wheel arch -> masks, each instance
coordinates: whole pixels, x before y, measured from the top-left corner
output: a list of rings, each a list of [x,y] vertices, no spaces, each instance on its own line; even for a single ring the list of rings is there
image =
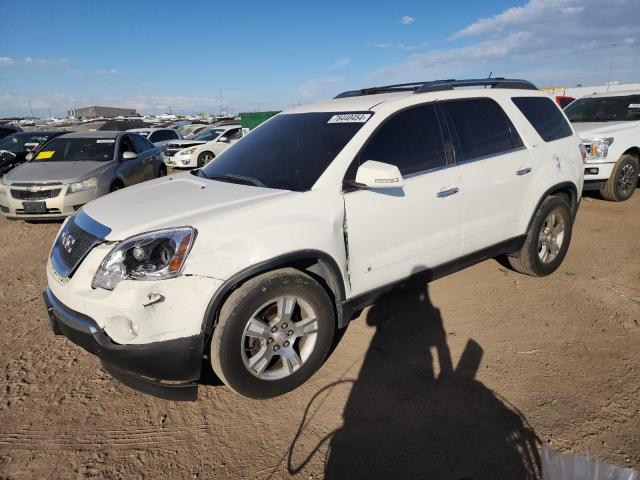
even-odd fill
[[[301,250],[281,255],[277,257],[257,263],[235,274],[227,280],[223,284],[216,292],[209,303],[203,319],[202,331],[209,340],[217,322],[219,313],[222,306],[231,293],[248,280],[264,273],[283,268],[294,268],[311,276],[322,285],[329,296],[333,305],[337,328],[342,328],[348,323],[349,319],[343,319],[342,304],[346,297],[344,280],[340,269],[335,259],[325,252],[314,250]]]
[[[631,155],[635,156],[636,159],[640,161],[640,147],[635,146],[626,150],[622,155]]]
[[[551,195],[562,196],[568,200],[572,216],[575,218],[579,204],[578,191],[577,186],[572,182],[567,181],[555,185],[549,188],[543,193],[532,212],[526,230],[528,233],[536,213],[545,199]]]

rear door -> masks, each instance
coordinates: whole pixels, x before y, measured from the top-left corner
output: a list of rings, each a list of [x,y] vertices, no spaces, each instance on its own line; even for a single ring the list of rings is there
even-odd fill
[[[353,293],[356,295],[407,277],[417,272],[435,267],[458,257],[460,250],[460,226],[463,208],[463,195],[459,173],[455,165],[447,164],[440,122],[433,104],[425,104],[397,112],[377,129],[359,154],[347,175],[347,179],[353,179],[358,166],[368,160],[374,160],[395,165],[399,168],[405,183],[404,188],[354,190],[344,192],[346,234],[348,242],[349,269]]]
[[[462,255],[472,253],[520,235],[519,218],[524,206],[531,177],[532,168],[530,152],[526,149],[512,124],[498,103],[491,98],[470,98],[440,102],[453,141],[456,161],[461,173],[465,194],[462,227]]]

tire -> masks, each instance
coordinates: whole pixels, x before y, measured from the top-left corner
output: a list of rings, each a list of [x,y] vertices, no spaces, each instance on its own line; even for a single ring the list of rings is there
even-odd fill
[[[226,385],[237,393],[252,398],[270,398],[289,392],[309,379],[323,364],[332,345],[335,328],[335,319],[333,306],[324,288],[311,277],[291,267],[266,273],[250,279],[233,292],[222,306],[218,323],[213,332],[210,350],[211,365],[214,372]],[[293,305],[292,315],[282,318],[282,304]],[[286,296],[290,300],[285,303],[280,299]],[[315,322],[308,319],[315,315]]]
[[[564,198],[556,196],[549,196],[541,204],[534,216],[524,244],[519,251],[507,256],[508,262],[513,269],[524,274],[539,277],[551,274],[560,266],[567,252],[570,243],[573,223],[570,206]]]
[[[198,157],[197,162],[197,167],[200,168],[204,167],[206,164],[215,158],[215,155],[211,152],[206,151],[201,153]]]
[[[114,192],[118,190],[120,190],[124,188],[124,186],[121,182],[117,181],[118,182],[115,182],[111,185],[110,192]]]
[[[633,194],[638,184],[639,168],[638,159],[632,155],[625,154],[621,156],[614,166],[611,176],[601,188],[600,193],[606,200],[619,202],[628,200]]]
[[[162,165],[159,168],[157,177],[159,178],[163,177],[167,175],[167,170],[166,166]]]

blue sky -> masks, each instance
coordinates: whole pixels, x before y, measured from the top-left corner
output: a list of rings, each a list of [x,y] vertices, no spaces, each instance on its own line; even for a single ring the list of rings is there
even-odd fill
[[[280,1],[262,2],[164,1],[0,1],[0,116],[28,114],[30,99],[36,115],[63,114],[69,107],[99,104],[136,107],[143,113],[164,112],[170,107],[176,112],[217,111],[221,89],[224,103],[237,111],[260,109],[283,109],[293,104],[332,96],[342,90],[386,83],[488,75],[525,77],[543,86],[605,83],[612,49],[615,42],[614,79],[625,82],[640,81],[640,2],[636,0],[610,0],[603,11],[601,0],[561,0],[437,2],[422,1],[352,2],[327,0],[322,2]]]

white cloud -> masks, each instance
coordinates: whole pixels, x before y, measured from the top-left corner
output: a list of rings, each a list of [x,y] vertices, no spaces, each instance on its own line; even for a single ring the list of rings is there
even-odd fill
[[[350,64],[350,59],[348,58],[341,58],[329,67],[329,71],[330,70],[341,68],[346,66]]]
[[[70,60],[66,58],[35,58],[28,56],[23,59],[22,63],[26,65],[36,65],[40,66],[49,65],[67,65],[72,64]]]
[[[0,67],[5,67],[13,65],[15,63],[13,59],[14,58],[3,56],[1,57],[0,58]]]
[[[614,66],[614,79],[617,73],[629,81],[637,80],[640,75],[640,49],[635,48],[634,42],[640,37],[640,25],[637,21],[640,5],[636,0],[610,0],[605,9],[599,0],[531,0],[523,6],[510,8],[489,18],[479,19],[454,34],[448,43],[449,48],[434,49],[410,56],[400,63],[383,66],[367,76],[390,81],[428,80],[438,77],[486,76],[491,70],[495,76],[512,76],[517,72],[528,72],[532,80],[544,84],[589,83],[605,83],[612,44],[617,43]]]
[[[109,69],[101,69],[96,71],[95,73],[98,75],[115,75],[119,73],[119,72],[117,69],[113,68]]]
[[[309,80],[302,84],[296,91],[298,98],[307,101],[322,98],[332,97],[336,95],[338,87],[346,78],[338,76],[334,76],[332,77],[318,78]]]
[[[413,17],[409,16],[403,16],[400,21],[401,24],[406,25],[414,24],[415,20]]]

